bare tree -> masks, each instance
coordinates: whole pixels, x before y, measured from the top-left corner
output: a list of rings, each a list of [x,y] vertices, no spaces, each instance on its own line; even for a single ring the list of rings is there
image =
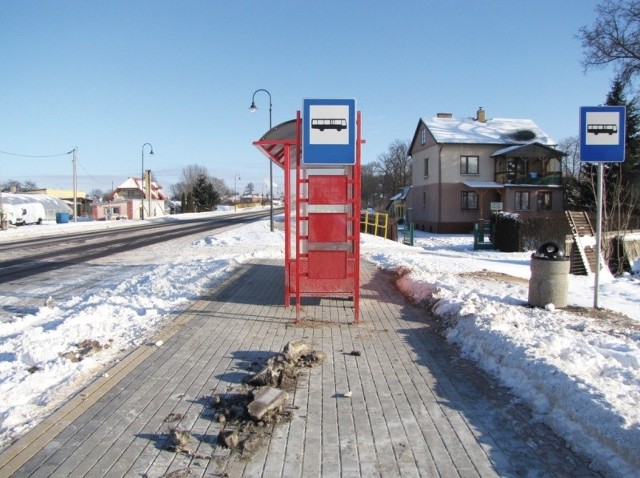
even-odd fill
[[[602,200],[603,204],[602,213],[603,232],[622,237],[632,227],[635,209],[640,200],[640,194],[636,189],[628,187],[622,172],[616,171],[612,181],[607,181],[607,177],[613,170],[608,164],[603,170],[604,177],[603,182]],[[617,275],[623,272],[624,261],[621,255],[621,250],[613,245],[616,243],[605,239],[602,243],[602,251],[607,264],[613,264],[616,269],[611,271]],[[596,168],[592,166],[587,173],[594,197],[596,196],[597,182]]]
[[[381,194],[381,183],[380,178],[377,172],[379,170],[377,163],[368,163],[361,166],[361,199],[363,208],[370,208],[377,209],[383,205]]]
[[[185,166],[182,171],[182,175],[180,181],[170,187],[171,191],[173,197],[180,197],[182,193],[187,194],[192,191],[193,187],[197,184],[198,180],[201,176],[207,177],[208,173],[206,167],[195,164],[190,164],[192,165]]]
[[[557,149],[563,152],[567,155],[562,159],[562,173],[564,177],[568,176],[579,177],[581,173],[581,163],[579,155],[579,136],[572,136],[560,140]]]
[[[596,7],[596,21],[590,28],[585,26],[579,29],[578,37],[581,41],[585,50],[582,65],[586,71],[592,68],[601,68],[610,64],[614,64],[621,79],[629,81],[640,73],[640,0],[605,0]]]
[[[246,195],[253,195],[255,190],[255,185],[251,182],[250,182],[245,186],[244,193]]]
[[[3,183],[0,187],[2,191],[9,192],[13,188],[15,188],[15,191],[18,192],[33,190],[38,188],[35,182],[28,180],[21,182],[13,179],[9,179]]]
[[[408,154],[410,141],[395,139],[389,147],[388,151],[379,155],[377,159],[377,169],[381,178],[382,188],[382,193],[387,199],[397,193],[400,188],[411,184],[411,159]]]
[[[211,176],[209,179],[214,189],[221,197],[226,196],[233,194],[233,190],[226,186],[224,180]]]
[[[220,197],[228,195],[232,193],[230,189],[226,185],[223,180],[209,175],[206,167],[196,164],[192,164],[183,168],[181,177],[179,182],[170,186],[170,190],[172,198],[181,198],[184,194],[185,198],[201,180],[202,176],[206,177]]]

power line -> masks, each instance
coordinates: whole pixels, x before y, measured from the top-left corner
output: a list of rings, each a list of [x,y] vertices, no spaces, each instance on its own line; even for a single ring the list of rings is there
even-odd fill
[[[109,183],[107,182],[103,182],[99,180],[94,177],[84,168],[82,164],[78,161],[78,165],[85,173],[88,177],[96,183],[103,185],[109,185]]]
[[[24,154],[14,153],[3,151],[0,150],[0,153],[13,156],[25,157],[34,158],[45,158],[62,156],[67,155],[72,153],[75,149],[68,152],[50,155],[28,155]]]

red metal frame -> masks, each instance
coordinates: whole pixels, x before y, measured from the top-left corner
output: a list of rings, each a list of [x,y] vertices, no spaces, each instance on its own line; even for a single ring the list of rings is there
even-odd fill
[[[356,159],[354,165],[306,166],[301,164],[302,138],[302,119],[298,110],[295,122],[295,137],[283,139],[268,139],[269,133],[253,144],[271,160],[284,169],[285,221],[285,306],[291,306],[291,298],[295,295],[296,309],[296,322],[300,321],[302,297],[345,297],[354,301],[354,321],[359,324],[360,270],[361,147],[364,142],[361,137],[361,113],[357,111],[356,124]],[[292,254],[292,226],[295,232],[295,255]],[[293,200],[295,200],[295,220],[293,224],[291,218]],[[291,176],[295,169],[295,190],[292,191]]]

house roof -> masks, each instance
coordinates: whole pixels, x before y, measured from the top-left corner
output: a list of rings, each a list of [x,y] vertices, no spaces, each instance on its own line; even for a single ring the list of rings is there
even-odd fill
[[[142,185],[143,181],[139,178],[130,177],[114,190],[114,192],[121,190],[134,189],[142,192],[143,196],[145,195]],[[168,197],[163,191],[161,186],[152,180],[151,185],[151,198],[154,199],[166,200]]]
[[[501,156],[509,156],[532,157],[543,155],[549,155],[550,152],[552,156],[556,156],[559,157],[566,156],[566,154],[551,147],[537,142],[522,144],[510,146],[496,151],[491,155],[492,157]]]
[[[406,187],[402,187],[398,193],[390,198],[389,200],[391,201],[402,200],[402,201],[406,200],[408,194],[411,189],[411,186],[404,186]]]
[[[503,189],[505,185],[496,182],[490,181],[464,181],[463,184],[467,187],[478,189]]]
[[[437,143],[482,144],[501,144],[510,145],[534,142],[549,146],[555,146],[556,142],[543,132],[532,120],[526,119],[491,118],[482,123],[474,118],[458,118],[452,117],[434,117],[421,120],[427,127]]]

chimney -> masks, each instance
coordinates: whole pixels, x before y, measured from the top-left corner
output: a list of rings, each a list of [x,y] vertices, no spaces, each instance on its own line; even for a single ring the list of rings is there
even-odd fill
[[[479,107],[479,108],[477,111],[476,121],[483,123],[487,122],[486,121],[486,116],[485,112],[482,107]]]
[[[453,114],[451,113],[437,113],[437,118],[452,118],[453,116]]]

